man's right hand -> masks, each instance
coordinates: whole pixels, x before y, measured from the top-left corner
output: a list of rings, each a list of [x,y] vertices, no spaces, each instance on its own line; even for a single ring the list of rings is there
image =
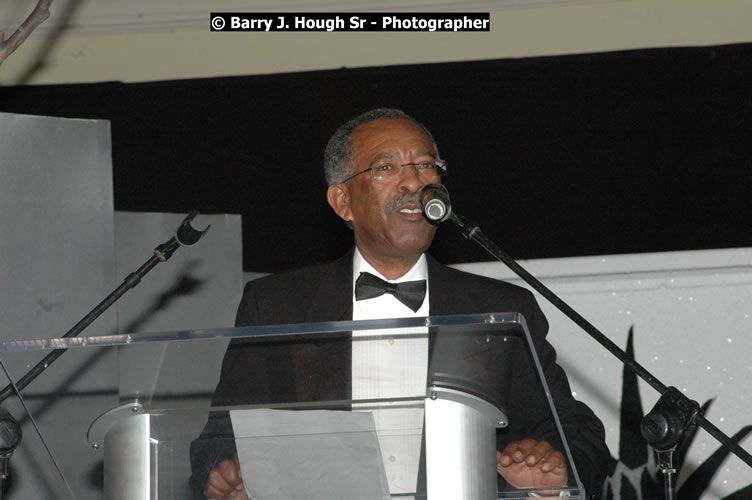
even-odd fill
[[[233,459],[226,459],[221,462],[210,473],[204,491],[204,495],[210,500],[222,500],[226,499],[239,500],[249,500],[244,487],[238,456],[236,454]]]

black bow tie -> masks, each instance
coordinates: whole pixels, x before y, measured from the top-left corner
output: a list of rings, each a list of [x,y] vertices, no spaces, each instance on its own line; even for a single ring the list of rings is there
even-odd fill
[[[392,294],[398,300],[415,312],[420,308],[424,300],[426,291],[426,280],[411,281],[399,283],[389,283],[372,274],[365,272],[361,272],[355,283],[355,295],[357,301],[378,297],[386,293]]]

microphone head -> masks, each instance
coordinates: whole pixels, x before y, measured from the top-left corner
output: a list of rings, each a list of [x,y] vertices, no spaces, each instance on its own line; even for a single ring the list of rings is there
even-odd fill
[[[425,217],[432,222],[439,223],[448,219],[451,214],[451,204],[447,190],[443,185],[436,183],[431,183],[422,187],[419,193],[419,198]]]
[[[442,222],[445,218],[448,212],[445,204],[439,200],[433,199],[428,202],[424,208],[424,213],[426,217],[430,220],[434,222]]]

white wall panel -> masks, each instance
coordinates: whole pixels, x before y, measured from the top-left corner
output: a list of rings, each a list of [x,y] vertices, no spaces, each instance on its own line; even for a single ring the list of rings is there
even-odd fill
[[[752,248],[723,250],[539,260],[521,263],[619,346],[625,348],[630,327],[634,329],[634,347],[637,361],[667,385],[673,385],[701,404],[710,399],[715,399],[705,418],[730,436],[752,422],[752,364],[748,361],[752,347]],[[569,374],[573,392],[595,410],[606,425],[608,443],[614,456],[618,456],[622,373],[621,363],[554,307],[538,297],[551,325],[550,339],[557,349],[559,360]],[[707,500],[721,498],[751,483],[752,469],[735,457],[730,457],[703,496]],[[679,479],[680,483],[720,445],[707,433],[699,431]],[[462,264],[455,267],[521,284],[519,280],[500,263]],[[641,380],[640,391],[643,410],[648,412],[657,400],[658,394]],[[750,438],[741,444],[750,450]]]

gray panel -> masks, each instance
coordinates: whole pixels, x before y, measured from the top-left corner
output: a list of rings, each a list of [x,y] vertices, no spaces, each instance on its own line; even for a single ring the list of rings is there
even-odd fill
[[[242,290],[242,262],[241,219],[239,215],[213,215],[199,214],[190,224],[200,230],[211,224],[210,229],[201,241],[190,247],[180,247],[168,262],[159,264],[135,290],[139,292],[126,295],[118,304],[118,328],[123,333],[164,331],[232,326]],[[116,254],[118,279],[122,280],[129,273],[135,270],[151,256],[153,249],[173,236],[186,214],[174,214],[143,212],[115,212],[115,221],[117,244]]]
[[[201,230],[210,224],[211,228],[201,241],[190,247],[180,247],[167,262],[157,265],[137,287],[118,303],[119,330],[124,333],[206,329],[232,326],[242,290],[242,258],[241,217],[237,215],[200,215],[191,222],[194,228]],[[150,408],[208,406],[219,376],[221,360],[227,345],[227,340],[174,343],[156,343],[121,347],[119,352],[121,397],[125,402],[137,398]],[[122,279],[146,261],[155,247],[172,237],[186,214],[135,213],[117,212],[115,216],[116,226],[118,275]],[[176,477],[187,478],[190,474],[188,440],[181,440],[164,447],[171,449],[170,465]],[[204,414],[194,417],[186,416],[180,426],[183,435],[197,437],[207,420]],[[176,483],[170,497],[186,499],[189,495],[187,480]]]
[[[118,304],[119,330],[124,333],[206,329],[232,326],[242,290],[241,218],[237,215],[198,215],[192,222],[193,227],[202,230],[209,224],[211,228],[201,241],[190,247],[180,247],[167,262],[159,264],[136,288],[137,292],[125,296]],[[221,359],[227,342],[215,343],[199,342],[180,346],[180,351],[167,345],[121,350],[121,391],[124,397],[135,395],[142,399],[149,398],[155,391],[162,396],[206,396],[212,393],[217,383]],[[118,212],[116,216],[118,274],[122,279],[149,258],[154,247],[170,238],[186,215]]]
[[[113,236],[113,202],[109,121],[75,120],[0,113],[0,242],[0,339],[23,339],[61,336],[115,287]],[[85,439],[90,415],[95,415],[116,401],[117,375],[115,352],[79,350],[66,353],[23,392],[27,401],[52,449],[78,498],[100,498],[101,457],[89,449]],[[2,404],[22,423],[24,439],[11,460],[12,487],[5,498],[69,498],[68,491],[14,397]],[[15,379],[42,356],[19,353],[3,357]],[[113,333],[116,327],[115,312],[111,310],[98,319],[85,333],[89,335]]]

